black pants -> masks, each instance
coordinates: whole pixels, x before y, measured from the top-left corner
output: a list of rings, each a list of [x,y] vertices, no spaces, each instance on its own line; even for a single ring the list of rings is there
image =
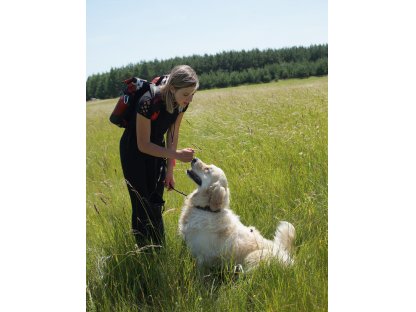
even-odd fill
[[[125,132],[120,141],[120,156],[124,176],[126,180],[132,208],[132,228],[137,244],[140,247],[150,244],[162,245],[164,242],[164,228],[162,216],[162,211],[164,203],[163,197],[164,187],[164,182],[166,171],[166,160],[141,153],[137,150],[137,142],[131,142],[127,131]]]

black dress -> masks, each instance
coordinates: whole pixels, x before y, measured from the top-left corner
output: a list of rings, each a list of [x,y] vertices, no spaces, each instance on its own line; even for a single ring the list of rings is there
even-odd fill
[[[131,201],[132,209],[132,229],[139,247],[152,242],[155,244],[162,244],[164,239],[164,231],[162,215],[164,183],[166,171],[166,159],[149,155],[139,151],[137,144],[136,131],[136,121],[137,113],[151,120],[151,128],[150,141],[155,144],[160,146],[165,147],[165,134],[172,124],[176,121],[179,111],[178,106],[172,114],[166,111],[166,105],[161,99],[158,88],[154,99],[150,92],[146,92],[138,102],[120,141],[120,157],[124,176],[126,180]],[[162,101],[156,105],[157,100]],[[182,112],[186,111],[187,107],[185,107]]]

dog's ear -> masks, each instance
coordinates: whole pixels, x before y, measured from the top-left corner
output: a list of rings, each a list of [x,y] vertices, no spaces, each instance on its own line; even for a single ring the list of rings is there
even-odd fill
[[[223,187],[217,182],[210,187],[210,205],[209,205],[211,210],[216,211],[222,208],[227,205],[228,194],[227,189]]]

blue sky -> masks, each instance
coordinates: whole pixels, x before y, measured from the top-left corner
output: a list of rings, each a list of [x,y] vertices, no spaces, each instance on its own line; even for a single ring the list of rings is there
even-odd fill
[[[326,0],[291,0],[223,1],[214,0],[208,1],[170,1],[162,0],[158,2],[128,0],[124,1],[101,0],[86,0],[86,42],[86,75],[109,71],[113,67],[118,67],[133,63],[157,59],[161,60],[179,56],[213,54],[224,51],[259,48],[260,49],[289,47],[293,46],[328,43],[328,5]]]

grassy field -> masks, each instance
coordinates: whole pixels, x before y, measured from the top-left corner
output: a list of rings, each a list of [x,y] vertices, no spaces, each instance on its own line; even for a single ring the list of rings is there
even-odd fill
[[[279,220],[287,220],[295,226],[297,232],[295,258],[296,264],[290,269],[283,269],[276,263],[261,266],[253,272],[235,280],[230,268],[225,267],[206,275],[198,274],[195,263],[178,236],[177,223],[184,197],[176,192],[165,192],[166,208],[164,215],[167,245],[160,253],[147,255],[134,250],[134,239],[130,233],[131,211],[127,189],[122,175],[118,149],[122,129],[110,124],[108,118],[115,104],[115,99],[86,103],[87,125],[87,311],[326,311],[328,306],[328,236],[327,125],[328,77],[314,77],[262,84],[197,92],[183,119],[180,134],[179,147],[194,147],[198,158],[207,163],[213,163],[225,171],[230,185],[231,207],[246,225],[253,225],[267,238],[272,238]],[[188,194],[196,187],[184,172],[190,165],[178,162],[175,170],[176,188]]]

